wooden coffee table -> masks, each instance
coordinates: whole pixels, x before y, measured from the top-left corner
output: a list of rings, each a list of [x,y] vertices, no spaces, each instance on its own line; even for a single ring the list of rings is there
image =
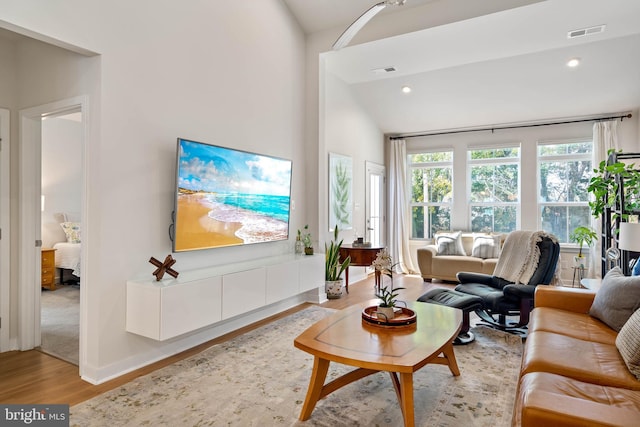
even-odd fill
[[[376,304],[379,300],[373,300],[368,303],[352,306],[333,314],[310,327],[294,340],[294,346],[313,355],[314,363],[307,395],[300,416],[301,421],[309,419],[317,401],[344,386],[379,371],[389,371],[401,408],[405,426],[414,427],[413,373],[430,363],[447,365],[454,376],[460,375],[455,357],[452,343],[461,328],[463,311],[440,305],[415,302],[408,305],[417,315],[417,321],[413,326],[391,329],[370,325],[362,320],[361,313],[364,308]],[[358,368],[324,385],[328,369],[331,361]]]

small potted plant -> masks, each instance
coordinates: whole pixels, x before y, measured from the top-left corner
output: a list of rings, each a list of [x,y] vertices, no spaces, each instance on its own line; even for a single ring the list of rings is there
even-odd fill
[[[597,235],[594,230],[587,226],[578,226],[570,233],[569,238],[573,242],[579,244],[579,254],[574,257],[575,266],[578,267],[584,268],[585,264],[585,257],[582,252],[583,248],[583,245],[590,247],[596,239]]]
[[[384,286],[374,295],[382,301],[378,304],[377,314],[383,315],[387,321],[393,319],[395,315],[394,312],[396,306],[398,293],[399,290],[404,289],[403,287],[393,288],[393,284],[392,281],[390,286]]]
[[[382,314],[387,320],[394,319],[394,311],[397,302],[398,290],[404,289],[403,287],[393,288],[393,269],[395,265],[392,262],[391,256],[385,248],[377,253],[376,257],[371,266],[376,270],[376,274],[379,278],[380,282],[376,282],[376,291],[375,295],[382,300],[378,307],[378,313]],[[383,279],[384,275],[390,278],[390,286],[382,286]]]
[[[350,264],[351,259],[349,255],[341,264],[339,251],[343,240],[338,241],[338,226],[336,225],[334,232],[334,238],[329,245],[325,244],[325,291],[328,299],[336,299],[342,297],[342,285],[343,281],[341,277],[342,274]]]
[[[304,226],[304,234],[302,234],[302,240],[304,247],[304,253],[307,255],[313,255],[314,251],[311,235],[308,230],[308,224]],[[299,230],[298,232],[300,234],[301,234]]]

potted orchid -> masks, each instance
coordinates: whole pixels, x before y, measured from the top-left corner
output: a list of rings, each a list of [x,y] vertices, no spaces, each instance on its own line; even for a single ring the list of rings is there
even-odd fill
[[[376,291],[375,296],[381,300],[378,306],[377,312],[386,318],[387,321],[394,318],[394,313],[397,302],[398,291],[406,288],[401,287],[393,288],[393,268],[398,264],[393,264],[391,257],[387,250],[385,249],[379,251],[372,265],[376,272],[376,277],[379,278],[380,282],[376,284]],[[390,278],[390,285],[386,287],[383,283],[385,275]]]

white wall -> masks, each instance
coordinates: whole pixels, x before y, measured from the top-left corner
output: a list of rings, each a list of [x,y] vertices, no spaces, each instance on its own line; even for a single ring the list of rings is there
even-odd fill
[[[325,177],[320,184],[326,189],[319,192],[323,194],[328,194],[328,157],[331,152],[352,157],[353,163],[353,229],[347,230],[341,235],[348,241],[353,241],[355,228],[361,234],[365,229],[366,220],[365,203],[365,160],[384,165],[384,136],[373,120],[359,104],[348,85],[343,81],[331,73],[326,73],[324,83],[324,95],[325,99],[324,110],[325,123],[324,130],[324,155],[320,160],[321,174]],[[324,237],[331,238],[328,221],[328,198],[324,197],[325,202],[321,209],[323,213],[323,223],[328,234]]]
[[[11,111],[11,230],[11,253],[15,255],[11,259],[10,288],[10,318],[6,321],[9,328],[11,341],[15,344],[18,330],[18,279],[17,275],[18,231],[19,224],[18,203],[19,125],[18,116],[21,109],[43,104],[56,100],[68,98],[81,94],[91,94],[94,100],[98,99],[95,88],[99,85],[95,65],[95,58],[88,58],[39,42],[29,39],[14,37],[9,39],[0,37],[0,104]]]
[[[63,118],[53,117],[42,122],[42,184],[41,193],[45,198],[44,209],[41,213],[42,237],[43,247],[52,247],[54,243],[65,241],[65,235],[57,219],[53,216],[58,213],[64,213],[69,215],[69,220],[80,221],[82,187],[82,125],[80,121]]]
[[[5,39],[0,39],[0,75],[0,107],[10,110],[10,138],[11,160],[15,157],[13,151],[17,151],[17,146],[15,142],[17,138],[16,122],[14,117],[16,116],[15,108],[17,93],[16,81],[17,77],[17,70],[15,69],[16,55],[15,44]],[[11,320],[17,318],[13,312],[15,311],[10,309],[10,319],[4,326],[9,328],[9,337],[15,339],[17,329],[15,323]],[[5,292],[9,295],[9,305],[14,308],[17,303],[17,293]],[[17,273],[12,267],[9,276],[10,281],[13,285]],[[9,265],[13,267],[15,264],[12,259],[5,259],[2,266]],[[17,208],[11,205],[11,212],[17,212]],[[11,247],[10,252],[15,253],[16,249]],[[9,190],[12,196],[14,194],[11,187]],[[3,238],[7,238],[6,232]]]
[[[127,278],[151,275],[150,256],[163,257],[172,250],[167,231],[173,206],[175,149],[177,136],[293,159],[293,197],[297,208],[292,214],[291,231],[304,225],[307,194],[304,190],[306,150],[303,131],[304,91],[304,35],[280,0],[212,2],[92,1],[74,4],[74,14],[64,4],[27,1],[3,1],[0,20],[99,53],[97,57],[85,59],[95,72],[88,87],[80,91],[91,95],[91,116],[87,118],[92,133],[87,144],[87,212],[83,237],[89,257],[82,284],[87,283],[87,351],[86,376],[96,382],[180,349],[180,342],[160,344],[125,332],[125,290]],[[176,254],[178,271],[251,259],[294,250],[292,238],[289,242]],[[44,78],[49,69],[32,56],[31,65],[38,65],[23,98],[25,104],[36,105],[46,102],[40,92],[52,93],[59,81]],[[69,81],[59,75],[63,87]],[[67,96],[55,95],[47,102]],[[198,339],[207,339],[205,332]]]
[[[329,242],[333,237],[329,230],[328,205],[328,166],[329,152],[351,157],[353,169],[352,196],[352,229],[341,231],[338,237],[348,243],[354,240],[356,230],[361,237],[366,228],[365,189],[366,174],[365,163],[367,161],[384,165],[384,136],[376,124],[360,105],[347,84],[333,74],[326,72],[321,84],[323,103],[322,114],[324,119],[320,143],[319,174],[319,192],[322,196],[319,202],[319,220],[323,239]],[[364,268],[351,267],[350,272],[350,283],[364,278]]]
[[[0,106],[9,109],[13,108],[16,101],[16,84],[17,72],[15,68],[15,50],[16,52],[15,44],[6,39],[0,38],[0,55],[3,59],[0,63]]]

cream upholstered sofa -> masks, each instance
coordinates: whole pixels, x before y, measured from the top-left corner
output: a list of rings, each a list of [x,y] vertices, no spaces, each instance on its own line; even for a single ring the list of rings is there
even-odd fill
[[[422,278],[427,281],[438,279],[446,281],[457,281],[456,274],[461,271],[492,274],[498,261],[500,248],[506,236],[505,234],[498,234],[463,232],[438,232],[431,243],[417,250],[417,259]],[[449,242],[444,241],[450,236]],[[451,251],[452,246],[456,249]]]

